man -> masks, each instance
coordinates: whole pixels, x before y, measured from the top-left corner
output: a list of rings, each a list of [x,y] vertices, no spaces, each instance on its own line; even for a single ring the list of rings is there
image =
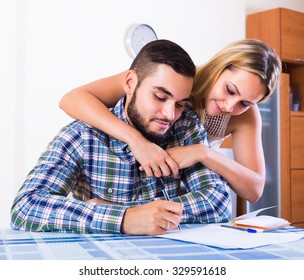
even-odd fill
[[[23,229],[37,231],[65,231],[95,233],[161,234],[176,227],[179,223],[196,222],[206,223],[228,221],[231,213],[230,198],[227,183],[219,176],[199,163],[180,172],[180,178],[176,179],[172,176],[162,177],[172,201],[166,201],[163,196],[161,187],[155,177],[148,178],[138,165],[128,146],[124,143],[80,121],[74,121],[59,132],[41,156],[36,166],[29,174],[13,203],[11,224],[14,229]],[[124,79],[124,89],[126,94],[113,109],[113,114],[132,125],[150,140],[165,148],[199,143],[208,144],[206,132],[195,114],[186,107],[192,88],[195,67],[189,55],[177,44],[166,40],[158,40],[147,44],[136,57]],[[186,185],[187,194],[178,196],[181,181]],[[67,197],[71,191],[73,198]]]

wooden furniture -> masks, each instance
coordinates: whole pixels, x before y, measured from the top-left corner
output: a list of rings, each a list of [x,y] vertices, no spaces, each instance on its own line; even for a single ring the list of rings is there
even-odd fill
[[[247,38],[254,38],[259,39],[271,45],[281,58],[283,66],[283,71],[280,86],[280,157],[281,161],[280,166],[281,172],[280,176],[281,212],[282,217],[292,222],[293,225],[304,228],[304,13],[299,12],[283,8],[274,9],[253,14],[247,16]],[[290,88],[299,94],[301,102],[300,111],[296,112],[290,110],[289,98]]]

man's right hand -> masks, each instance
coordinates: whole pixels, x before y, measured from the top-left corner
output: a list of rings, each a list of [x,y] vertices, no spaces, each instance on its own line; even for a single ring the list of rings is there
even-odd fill
[[[171,230],[178,226],[180,222],[183,206],[181,203],[174,202],[161,200],[156,200],[158,201],[151,202],[144,205],[128,208],[125,213],[122,223],[121,228],[121,232],[126,234],[147,235],[153,235],[164,234],[167,230]]]

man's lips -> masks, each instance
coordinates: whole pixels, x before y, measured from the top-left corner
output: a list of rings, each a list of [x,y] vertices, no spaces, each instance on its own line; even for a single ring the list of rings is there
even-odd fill
[[[155,122],[161,127],[165,129],[171,126],[171,122],[170,122],[166,120],[156,119],[152,120]]]

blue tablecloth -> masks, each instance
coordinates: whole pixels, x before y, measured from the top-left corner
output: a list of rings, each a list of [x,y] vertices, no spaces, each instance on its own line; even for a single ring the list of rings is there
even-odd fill
[[[105,259],[114,260],[246,260],[265,259],[270,260],[287,259],[291,260],[298,259],[304,259],[304,239],[293,242],[275,245],[271,245],[250,249],[222,249],[199,244],[191,243],[148,236],[134,236],[118,234],[81,234],[59,233],[45,232],[41,233],[31,232],[17,231],[10,229],[0,229],[0,260],[39,260],[43,259],[62,260],[93,260]],[[279,232],[303,232],[303,229],[292,227],[287,227],[276,231]],[[183,229],[191,227],[201,226],[199,225],[182,225]]]

